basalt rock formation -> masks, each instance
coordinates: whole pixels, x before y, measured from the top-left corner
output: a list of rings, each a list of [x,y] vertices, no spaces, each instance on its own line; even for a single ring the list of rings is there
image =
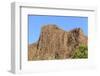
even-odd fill
[[[42,27],[40,36],[38,41],[37,42],[37,43],[30,44],[28,47],[28,60],[41,60],[56,59],[62,59],[71,58],[71,55],[74,50],[75,52],[75,49],[79,47],[80,43],[81,44],[87,45],[88,38],[85,36],[81,28],[76,28],[70,31],[66,31],[59,28],[55,25],[51,24],[47,25]]]

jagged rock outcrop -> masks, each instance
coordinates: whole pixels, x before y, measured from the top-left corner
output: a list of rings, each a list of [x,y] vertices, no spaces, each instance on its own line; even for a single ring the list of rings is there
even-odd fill
[[[81,28],[76,28],[70,31],[65,31],[59,28],[55,25],[49,24],[50,25],[43,26],[41,32],[39,39],[37,43],[34,43],[28,46],[28,60],[40,60],[55,59],[60,59],[71,58],[71,55],[74,50],[81,44],[87,45],[87,40],[88,40],[86,36],[84,36],[84,34]]]

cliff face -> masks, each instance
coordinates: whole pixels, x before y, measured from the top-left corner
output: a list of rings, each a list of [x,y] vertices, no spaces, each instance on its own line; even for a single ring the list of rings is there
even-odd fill
[[[88,40],[86,36],[85,37],[83,32],[82,29],[78,28],[72,29],[74,30],[68,31],[69,32],[63,30],[59,28],[55,25],[48,25],[43,27],[42,26],[42,30],[40,36],[40,37],[37,43],[32,44],[28,46],[28,60],[41,60],[56,59],[60,59],[71,58],[71,55],[74,50],[75,52],[76,47],[77,49],[79,45],[82,44],[87,45],[87,40]]]

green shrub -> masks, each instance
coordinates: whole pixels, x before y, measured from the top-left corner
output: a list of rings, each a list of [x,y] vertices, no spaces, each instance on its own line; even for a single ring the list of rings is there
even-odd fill
[[[82,45],[78,46],[80,47],[76,49],[72,54],[72,58],[88,58],[88,47],[85,45],[80,44]]]

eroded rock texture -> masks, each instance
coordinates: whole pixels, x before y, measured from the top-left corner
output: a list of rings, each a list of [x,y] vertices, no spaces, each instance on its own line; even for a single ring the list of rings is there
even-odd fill
[[[41,32],[39,39],[37,43],[34,43],[28,46],[28,60],[41,60],[56,59],[62,59],[71,58],[71,55],[74,50],[81,44],[83,44],[87,45],[87,40],[88,40],[86,36],[84,36],[84,34],[81,28],[76,28],[70,31],[65,31],[59,28],[55,25],[49,24],[50,25],[43,26]]]

